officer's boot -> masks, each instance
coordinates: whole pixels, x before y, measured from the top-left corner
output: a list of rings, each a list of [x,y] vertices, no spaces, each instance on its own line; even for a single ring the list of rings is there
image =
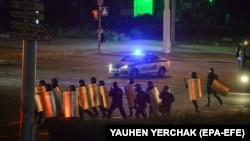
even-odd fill
[[[99,106],[100,109],[102,113],[103,117],[103,118],[107,118],[107,114],[105,108],[101,106]]]
[[[128,117],[133,117],[132,107],[129,107],[129,111],[130,115],[129,113]]]
[[[219,102],[221,107],[222,105],[222,100],[218,94],[216,95],[215,96]]]
[[[210,100],[210,96],[211,95],[207,94],[207,102],[206,106],[209,107],[211,104]]]
[[[93,107],[93,110],[94,112],[96,118],[99,114],[96,107]]]
[[[82,110],[80,106],[79,108],[79,111],[80,119],[83,119],[84,116],[83,109]]]
[[[200,112],[198,104],[196,100],[192,100],[192,102],[195,108],[195,112]]]
[[[43,114],[44,113],[40,112],[35,113],[37,114],[37,120],[36,118],[35,123],[40,124],[42,119]]]

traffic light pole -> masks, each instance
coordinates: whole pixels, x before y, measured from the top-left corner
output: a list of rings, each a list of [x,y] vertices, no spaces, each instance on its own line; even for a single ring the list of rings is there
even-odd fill
[[[101,50],[100,52],[101,48],[101,6],[99,6],[98,13],[98,53],[101,53]]]

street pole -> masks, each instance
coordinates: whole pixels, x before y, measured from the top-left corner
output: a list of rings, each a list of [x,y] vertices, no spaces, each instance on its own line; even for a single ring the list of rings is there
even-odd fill
[[[101,20],[102,12],[101,14],[102,10],[102,6],[101,8],[102,4],[103,6],[104,0],[97,0],[98,8],[98,53],[101,53],[100,48],[101,50]]]
[[[25,40],[23,40],[23,44],[22,69],[22,80],[21,99],[20,120],[20,141],[34,141],[34,130],[36,130],[34,125],[34,95],[35,91],[34,90],[35,86],[36,68],[36,57],[37,45],[37,41]]]
[[[170,39],[173,46],[175,43],[175,18],[176,4],[176,0],[172,0],[171,9],[171,39]]]
[[[101,48],[101,7],[99,4],[98,15],[98,53],[101,53],[101,50],[100,52]]]
[[[170,40],[170,15],[169,4],[169,0],[165,0],[165,4],[164,4],[165,6],[163,14],[163,21],[164,19],[163,24],[163,51],[162,49],[163,53],[165,53],[169,54],[170,52],[171,45]]]
[[[20,135],[19,140],[22,141],[35,141],[36,137],[37,126],[34,123],[34,99],[35,89],[36,69],[36,65],[37,45],[37,41],[27,39],[23,39],[22,52],[22,82],[21,86],[20,113]],[[35,22],[37,21],[33,20],[24,19],[24,22],[28,22],[37,23]],[[38,0],[28,0],[31,2],[38,2]]]

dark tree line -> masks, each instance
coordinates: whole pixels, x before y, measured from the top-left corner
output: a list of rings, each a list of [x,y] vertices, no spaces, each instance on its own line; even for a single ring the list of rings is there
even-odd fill
[[[212,4],[207,0],[176,0],[176,30],[182,31],[185,30],[193,30],[199,28],[209,28],[213,27],[220,26],[240,27],[249,28],[250,19],[249,12],[248,8],[250,3],[249,0],[214,0]],[[97,1],[95,0],[38,0],[44,3],[45,9],[44,13],[45,19],[41,23],[48,23],[53,26],[58,27],[64,28],[73,27],[84,27],[92,29],[96,29],[98,25],[97,21],[93,19],[92,10],[98,8]],[[164,0],[154,0],[154,15],[145,15],[134,18],[132,17],[124,17],[120,15],[119,0],[104,0],[103,6],[107,6],[109,9],[109,14],[107,17],[103,17],[102,20],[103,26],[108,29],[120,32],[128,31],[128,29],[135,28],[148,29],[152,28],[157,31],[162,29],[162,21],[164,5]],[[9,23],[10,19],[9,15],[10,9],[10,0],[0,0],[0,10],[1,14],[0,19],[0,31],[8,30]],[[230,14],[229,21],[226,21],[225,15]],[[156,25],[160,29],[154,29]]]

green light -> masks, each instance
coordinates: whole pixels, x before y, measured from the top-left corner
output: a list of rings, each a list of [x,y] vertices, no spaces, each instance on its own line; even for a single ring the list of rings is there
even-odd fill
[[[214,3],[214,0],[209,0],[209,3]]]
[[[153,0],[134,0],[134,17],[145,14],[151,14],[152,16],[153,12]]]
[[[230,13],[226,13],[225,18],[225,22],[228,23],[230,22],[231,17]]]

